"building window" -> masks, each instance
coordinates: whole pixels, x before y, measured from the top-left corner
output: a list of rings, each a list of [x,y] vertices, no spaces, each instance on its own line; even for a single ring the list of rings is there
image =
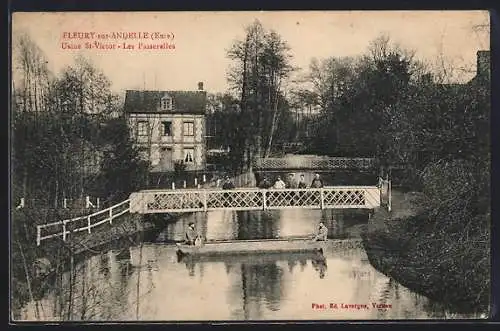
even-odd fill
[[[184,136],[194,136],[194,122],[184,122],[183,124],[183,128]]]
[[[163,123],[162,121],[162,132],[163,136],[171,136],[172,134],[172,130],[171,132],[172,126],[172,122],[168,121],[164,121]]]
[[[149,131],[149,122],[145,121],[139,121],[138,124],[137,128],[138,132],[138,136],[147,136]]]
[[[172,110],[173,108],[173,101],[171,97],[166,96],[161,99],[161,109],[164,110]]]
[[[194,161],[194,149],[192,148],[187,148],[185,149],[184,150],[184,163],[193,163]]]

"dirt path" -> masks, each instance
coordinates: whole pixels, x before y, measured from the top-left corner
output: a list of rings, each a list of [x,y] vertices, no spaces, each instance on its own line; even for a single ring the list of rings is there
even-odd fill
[[[387,232],[389,225],[393,226],[395,221],[396,222],[403,218],[417,215],[422,210],[418,206],[423,198],[423,194],[419,192],[402,192],[396,189],[392,190],[392,209],[389,213],[385,207],[381,207],[375,210],[368,224],[368,231],[373,231],[382,230]]]

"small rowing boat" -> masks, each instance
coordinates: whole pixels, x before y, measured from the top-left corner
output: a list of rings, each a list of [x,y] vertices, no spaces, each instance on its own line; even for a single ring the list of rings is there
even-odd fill
[[[177,244],[177,253],[181,255],[211,255],[234,254],[256,253],[307,252],[322,252],[328,241],[313,241],[309,239],[300,238],[302,239],[276,239],[254,240],[235,240],[229,241],[207,242],[201,246],[197,246],[182,244]]]
[[[211,254],[178,254],[178,262],[194,263],[223,262],[228,265],[234,265],[240,263],[247,265],[253,265],[272,264],[278,261],[285,261],[289,263],[295,263],[309,261],[307,260],[323,261],[325,258],[322,252],[319,250],[317,251],[309,252],[266,252],[266,254],[257,253],[235,254],[221,254],[217,255]]]

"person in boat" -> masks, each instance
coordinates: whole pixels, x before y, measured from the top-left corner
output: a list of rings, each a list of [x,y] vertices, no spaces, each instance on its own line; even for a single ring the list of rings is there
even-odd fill
[[[278,176],[276,181],[273,187],[273,188],[278,189],[282,189],[286,188],[286,184],[285,183],[281,178],[282,177]]]
[[[328,229],[323,222],[320,222],[318,227],[318,231],[314,238],[313,237],[313,241],[327,241]]]
[[[190,222],[187,229],[186,228],[185,237],[185,244],[190,245],[195,245],[195,241],[196,241],[198,237],[197,232],[195,228],[195,224],[192,222]]]
[[[320,175],[316,173],[314,178],[311,184],[311,188],[321,188],[323,187],[323,183],[321,179],[320,180]]]

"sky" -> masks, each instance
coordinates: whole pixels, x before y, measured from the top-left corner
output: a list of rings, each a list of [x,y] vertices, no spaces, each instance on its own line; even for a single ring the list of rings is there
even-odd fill
[[[256,19],[260,20],[264,27],[278,32],[291,48],[292,64],[306,71],[312,58],[355,56],[366,52],[370,41],[383,34],[387,34],[392,40],[405,48],[414,50],[416,58],[429,63],[436,63],[441,56],[450,64],[475,70],[477,50],[489,50],[489,14],[485,11],[285,11],[270,12],[114,12],[14,13],[12,19],[12,34],[13,40],[21,33],[27,33],[43,51],[48,61],[49,69],[57,74],[65,67],[72,64],[76,55],[82,54],[90,58],[96,66],[100,68],[112,82],[112,88],[116,93],[129,89],[170,90],[196,90],[198,82],[203,81],[205,90],[212,93],[223,92],[228,88],[226,74],[231,62],[226,56],[227,50],[235,40],[244,38],[244,28]],[[113,39],[112,32],[148,32],[146,36],[137,34],[135,39]],[[98,42],[114,45],[115,49],[85,49],[85,42]],[[175,49],[139,49],[139,44],[168,44]],[[94,34],[92,39],[67,38],[75,32]],[[63,44],[79,45],[84,49],[63,49]],[[123,49],[124,40],[128,45],[133,45],[135,49]],[[473,71],[461,78],[468,79],[474,76]],[[108,39],[97,38],[108,33]],[[488,26],[486,29],[477,29],[478,26]]]

